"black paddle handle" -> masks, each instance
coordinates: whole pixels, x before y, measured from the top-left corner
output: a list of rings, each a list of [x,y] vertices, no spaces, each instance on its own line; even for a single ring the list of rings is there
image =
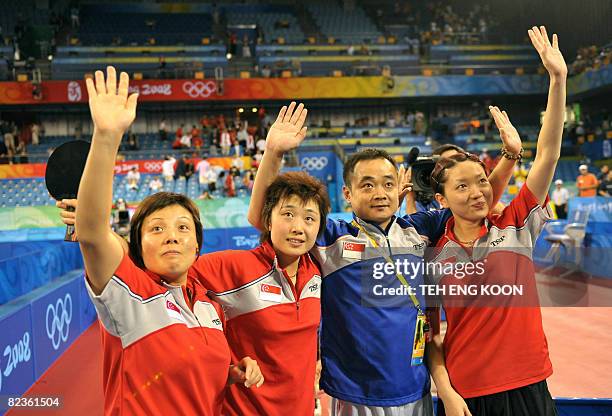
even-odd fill
[[[64,241],[73,242],[78,242],[76,233],[74,225],[67,225],[65,234]],[[70,212],[74,212],[75,211],[74,207],[70,206],[69,206],[65,209]]]

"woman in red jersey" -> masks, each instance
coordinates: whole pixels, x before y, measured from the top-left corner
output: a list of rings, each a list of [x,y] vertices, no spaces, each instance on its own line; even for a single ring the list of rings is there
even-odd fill
[[[312,416],[314,409],[315,398],[314,391],[317,356],[317,342],[320,313],[321,274],[318,266],[308,254],[325,223],[329,207],[327,191],[321,183],[304,172],[290,172],[278,176],[268,189],[261,217],[266,226],[261,238],[262,244],[251,250],[226,250],[203,255],[194,264],[191,271],[210,290],[209,296],[222,305],[227,319],[226,334],[233,357],[247,356],[256,357],[261,370],[266,376],[266,384],[257,389],[247,389],[239,385],[229,387],[225,400],[224,415],[264,415],[271,416],[294,415]]]
[[[317,357],[317,338],[320,319],[320,298],[321,280],[319,268],[308,253],[323,229],[330,206],[326,188],[322,183],[304,172],[290,172],[279,176],[271,183],[266,193],[264,206],[260,214],[265,227],[260,240],[262,244],[251,250],[227,250],[200,256],[190,268],[188,275],[198,280],[208,291],[209,297],[223,306],[226,319],[226,334],[233,360],[246,356],[256,357],[262,372],[270,377],[259,389],[247,389],[248,385],[234,384],[227,390],[223,408],[223,415],[313,415],[315,402],[314,391]],[[288,108],[284,106],[268,134],[277,142],[289,145],[294,141],[302,141],[306,132],[304,125],[307,112],[303,105],[292,103]],[[74,222],[75,213],[62,210],[63,221],[69,225]],[[76,200],[63,200],[58,207],[77,206]],[[131,240],[137,239],[138,231],[132,228]]]
[[[330,206],[326,188],[322,183],[304,172],[290,172],[279,176],[270,184],[265,196],[265,203],[259,215],[265,227],[260,238],[261,245],[251,250],[231,250],[202,255],[192,268],[193,273],[211,292],[209,296],[223,306],[227,320],[226,334],[233,357],[250,356],[256,357],[262,371],[266,376],[266,384],[258,389],[246,389],[238,385],[229,387],[224,406],[224,416],[254,415],[281,416],[290,414],[308,416],[313,415],[315,399],[314,391],[317,355],[317,342],[320,313],[321,274],[318,266],[309,255],[317,237],[323,232]],[[307,111],[302,104],[291,103],[288,107],[283,107],[268,133],[267,140],[289,146],[304,139],[307,130],[304,126]]]
[[[553,374],[535,286],[535,273],[532,259],[533,247],[549,215],[545,209],[549,187],[559,158],[564,120],[567,67],[558,46],[557,36],[553,34],[552,45],[543,26],[530,28],[529,36],[550,76],[550,83],[546,113],[538,139],[536,156],[525,184],[511,203],[498,215],[490,214],[492,194],[483,163],[476,156],[461,152],[438,161],[431,175],[431,181],[440,205],[451,210],[454,216],[448,220],[445,233],[436,245],[435,253],[430,259],[431,264],[456,266],[453,270],[432,267],[435,283],[449,288],[453,285],[475,286],[477,292],[461,298],[453,298],[447,294],[442,297],[448,324],[442,347],[438,322],[433,318],[434,340],[429,356],[430,369],[440,396],[438,415],[477,415],[550,416],[557,414],[545,380]],[[491,111],[502,136],[514,136],[515,140],[520,140],[506,113],[492,107]],[[510,287],[509,282],[524,289],[523,296],[495,296],[490,287]],[[520,158],[520,154],[502,149],[503,156],[510,159]]]
[[[122,72],[118,86],[115,69],[108,66],[106,81],[102,71],[96,71],[94,80],[86,79],[90,109],[94,125],[92,144],[78,192],[79,212],[76,218],[79,241],[86,269],[86,284],[101,323],[104,364],[105,414],[148,415],[165,413],[212,415],[220,415],[226,384],[243,379],[247,386],[262,384],[263,378],[255,361],[247,357],[241,360],[236,368],[230,366],[230,353],[224,333],[219,311],[206,295],[206,291],[198,280],[188,275],[189,268],[197,258],[202,242],[202,228],[197,207],[187,198],[179,194],[160,193],[147,198],[140,206],[132,219],[129,255],[109,225],[114,165],[121,138],[135,118],[137,94],[128,95],[128,75]]]

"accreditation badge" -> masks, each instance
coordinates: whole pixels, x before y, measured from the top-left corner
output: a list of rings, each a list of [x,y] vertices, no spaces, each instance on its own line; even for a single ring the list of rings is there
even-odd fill
[[[425,346],[429,332],[429,327],[426,316],[422,312],[418,312],[416,321],[413,347],[412,352],[411,365],[414,366],[422,365],[424,358]]]

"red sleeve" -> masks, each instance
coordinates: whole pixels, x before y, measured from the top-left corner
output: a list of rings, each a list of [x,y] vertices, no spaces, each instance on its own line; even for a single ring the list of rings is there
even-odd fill
[[[515,227],[517,230],[525,228],[529,230],[533,244],[541,232],[546,221],[552,218],[552,214],[548,206],[549,198],[547,194],[544,204],[540,205],[538,200],[525,183],[522,187],[518,194],[499,216],[493,218],[494,224],[500,228]]]
[[[146,271],[138,267],[133,261],[127,253],[125,253],[119,265],[113,274],[113,276],[128,287],[131,292],[143,298],[154,296],[165,291],[160,285],[156,283],[157,276],[153,274],[149,275]],[[88,276],[86,275],[87,281],[89,282]]]

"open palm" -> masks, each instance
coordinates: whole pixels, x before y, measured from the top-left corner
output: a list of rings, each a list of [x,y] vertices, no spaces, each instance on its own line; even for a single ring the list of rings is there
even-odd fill
[[[277,118],[270,128],[266,140],[266,151],[271,151],[278,154],[282,154],[298,147],[304,139],[306,135],[307,129],[304,125],[306,119],[307,111],[301,103],[296,107],[296,102],[291,102],[289,107],[283,106],[279,113]]]
[[[490,106],[489,109],[496,125],[499,130],[502,141],[504,146],[509,153],[516,154],[520,152],[522,146],[522,142],[517,130],[512,124],[506,112],[499,109],[498,107]]]
[[[89,107],[96,130],[100,133],[115,133],[121,136],[133,122],[136,114],[137,94],[133,94],[128,97],[129,76],[126,72],[121,72],[118,89],[115,67],[109,66],[107,70],[106,82],[102,71],[95,71],[95,83],[90,77],[86,81],[87,89],[89,97]]]
[[[535,26],[531,29],[527,31],[533,45],[539,54],[543,64],[551,76],[567,76],[567,66],[558,45],[558,38],[556,34],[553,34],[552,39],[552,45],[549,39],[545,27],[543,26],[537,27]]]

